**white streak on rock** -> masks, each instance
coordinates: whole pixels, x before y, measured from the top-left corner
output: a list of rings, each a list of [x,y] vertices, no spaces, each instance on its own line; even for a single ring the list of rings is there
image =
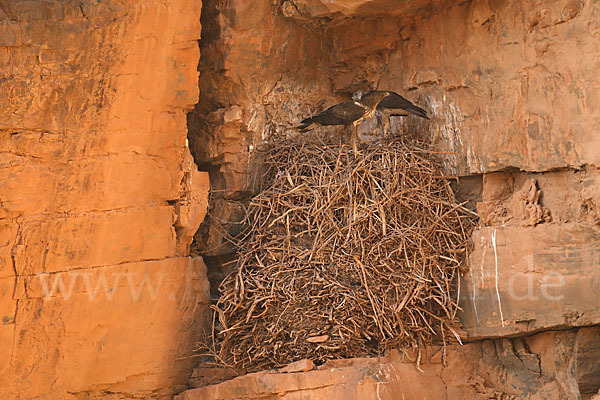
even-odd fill
[[[494,226],[494,229],[492,233],[492,243],[494,251],[495,265],[495,286],[498,303],[500,316],[502,327],[504,327],[505,326],[504,321],[501,303],[500,294],[499,296],[498,279],[498,260],[497,256],[496,235],[496,229]]]

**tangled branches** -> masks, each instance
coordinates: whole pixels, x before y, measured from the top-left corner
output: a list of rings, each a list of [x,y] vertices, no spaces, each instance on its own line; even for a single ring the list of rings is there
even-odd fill
[[[218,358],[227,365],[252,370],[279,366],[305,357],[322,362],[327,359],[373,355],[392,347],[421,346],[452,331],[457,305],[452,295],[458,284],[457,278],[473,223],[473,216],[455,200],[447,178],[443,177],[431,151],[394,139],[383,145],[369,144],[358,157],[347,147],[292,141],[275,142],[264,149],[264,189],[251,201],[245,220],[246,236],[240,243],[236,270],[222,282],[220,299],[215,307],[221,329],[218,333]]]

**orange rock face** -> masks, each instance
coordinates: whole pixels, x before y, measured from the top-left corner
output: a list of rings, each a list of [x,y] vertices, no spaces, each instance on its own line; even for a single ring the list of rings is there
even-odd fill
[[[446,399],[450,400],[467,399],[536,399],[571,399],[586,393],[595,393],[600,372],[596,362],[600,341],[598,328],[585,328],[578,331],[547,332],[523,338],[492,340],[447,347],[444,361],[444,349],[431,346],[421,361],[420,370],[416,367],[414,358],[393,352],[384,358],[342,360],[332,361],[308,371],[298,372],[266,371],[245,375],[220,384],[189,390],[176,397],[177,400],[276,399],[338,399],[342,400],[379,399]]]
[[[249,374],[220,384],[187,391],[175,398],[179,400],[207,400],[281,398],[301,399],[305,398],[338,400],[351,399],[396,399],[401,398],[438,399],[445,389],[441,376],[441,363],[431,363],[422,373],[416,369],[414,363],[395,355],[387,359],[363,359],[341,360],[328,363],[314,370],[302,372],[268,371]]]
[[[214,267],[231,255],[222,231],[233,233],[261,174],[255,148],[271,135],[288,135],[302,118],[366,89],[390,89],[405,95],[432,115],[431,121],[392,118],[392,130],[414,129],[430,136],[446,156],[447,172],[475,181],[467,199],[477,203],[484,227],[475,232],[469,272],[464,275],[461,316],[468,337],[476,342],[449,348],[445,367],[435,350],[416,372],[414,364],[395,356],[380,360],[356,360],[312,368],[309,362],[289,368],[296,372],[265,372],[186,392],[180,398],[574,398],[597,391],[599,88],[597,81],[600,10],[594,1],[0,1],[0,398],[168,398],[185,389],[194,364],[188,356],[206,323],[209,291],[203,259],[189,256],[193,236],[208,211],[208,173],[198,171],[185,142],[189,125],[191,153],[202,170],[210,171],[212,220],[195,236]]]
[[[167,397],[185,383],[191,370],[190,360],[177,360],[189,354],[205,322],[208,290],[203,259],[187,257],[191,238],[206,213],[208,178],[193,165],[186,144],[186,113],[198,100],[197,75],[200,1],[175,0],[163,2],[145,1],[131,2],[106,1],[6,2],[0,5],[0,169],[0,398],[53,399],[82,398]]]
[[[596,7],[585,7],[582,1],[560,0],[548,2],[503,2],[480,0],[458,5],[402,30],[401,36],[407,39],[401,50],[390,55],[390,68],[399,73],[382,76],[379,86],[399,85],[405,89],[413,88],[422,93],[436,121],[429,128],[447,148],[459,152],[458,169],[465,172],[490,172],[510,167],[531,171],[544,171],[555,168],[599,164],[595,135],[589,134],[598,122],[598,114],[594,99],[600,94],[592,76],[598,62],[591,55],[600,52],[595,36]]]
[[[200,87],[204,95],[190,118],[191,148],[198,162],[210,168],[212,183],[221,193],[213,204],[219,222],[206,225],[197,238],[214,259],[213,269],[231,252],[222,237],[222,230],[234,231],[245,202],[256,188],[255,148],[271,134],[294,134],[293,127],[304,117],[350,97],[353,91],[376,88],[397,91],[429,112],[431,121],[392,118],[392,130],[399,132],[409,129],[429,135],[445,155],[446,171],[473,185],[466,199],[480,212],[483,226],[474,233],[474,249],[469,259],[470,272],[464,275],[461,299],[466,336],[476,341],[449,356],[454,366],[443,370],[447,398],[568,398],[596,390],[581,381],[583,375],[561,374],[562,362],[576,358],[573,338],[588,331],[583,326],[598,324],[598,250],[597,169],[599,161],[597,138],[599,87],[596,83],[598,44],[598,6],[589,1],[565,0],[517,2],[488,0],[427,2],[347,1],[289,0],[276,7],[267,2],[205,3],[206,41],[202,40]],[[306,397],[336,397],[301,382],[308,377],[270,376],[248,376],[188,395],[210,398]],[[557,328],[570,330],[559,333],[542,333],[527,339],[481,339],[523,335]],[[363,382],[363,377],[349,383],[333,377],[329,382],[333,387]],[[284,379],[286,390],[270,390]],[[364,123],[363,134],[372,129],[372,121]],[[453,369],[464,376],[451,378]],[[484,369],[487,362],[497,369]],[[376,398],[376,389],[368,394]]]
[[[315,18],[326,18],[331,19],[351,17],[364,17],[386,15],[405,15],[421,11],[425,8],[430,8],[435,6],[434,2],[427,0],[412,1],[380,0],[325,1],[319,0],[290,0],[283,3],[282,8],[284,15],[302,20],[309,20]]]

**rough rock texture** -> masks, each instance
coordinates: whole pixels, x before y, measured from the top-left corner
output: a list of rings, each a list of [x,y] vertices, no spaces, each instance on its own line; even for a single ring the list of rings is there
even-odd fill
[[[438,399],[445,389],[441,376],[441,366],[439,362],[427,367],[424,373],[418,371],[413,362],[406,362],[396,355],[388,359],[355,359],[330,362],[316,369],[305,372],[286,372],[268,371],[249,374],[220,384],[187,391],[175,398],[179,400],[272,399],[300,399],[307,398],[336,400],[351,399],[370,399],[374,398],[387,399],[407,398]]]
[[[594,357],[598,355],[600,344],[600,328],[584,328],[577,330],[546,332],[524,338],[485,341],[447,348],[445,366],[443,362],[443,349],[434,347],[428,349],[428,356],[424,358],[419,371],[412,358],[393,353],[383,359],[359,359],[334,361],[308,371],[288,373],[284,371],[267,371],[245,375],[223,383],[187,391],[176,397],[177,400],[284,399],[328,399],[332,400],[369,399],[496,399],[500,400],[522,398],[533,400],[552,399],[574,399],[586,394],[596,393],[600,387],[600,370]]]
[[[437,5],[429,0],[413,0],[409,1],[387,0],[372,0],[334,1],[312,0],[289,0],[282,3],[282,11],[285,16],[296,18],[301,21],[309,21],[316,18],[323,18],[327,21],[334,19],[339,19],[349,17],[364,17],[386,15],[403,15],[414,14],[418,12],[423,13],[425,8],[430,9],[435,9]]]
[[[474,235],[474,249],[470,257],[470,271],[463,277],[462,298],[463,312],[460,317],[469,339],[512,335],[551,328],[600,324],[600,300],[597,294],[600,289],[599,228],[576,224],[545,224],[537,227],[490,227],[479,229]]]
[[[458,152],[457,163],[452,167],[459,173],[491,172],[509,167],[538,171],[597,163],[599,156],[593,131],[598,122],[597,99],[600,95],[594,72],[598,67],[595,55],[599,52],[597,18],[599,7],[592,1],[564,0],[519,2],[515,1],[474,0],[466,2],[447,1],[441,12],[417,17],[382,17],[378,19],[355,19],[326,26],[324,31],[331,42],[329,77],[337,90],[344,91],[361,84],[410,93],[412,98],[421,100],[434,117],[428,129],[449,150]]]
[[[166,397],[185,382],[191,370],[190,360],[175,361],[188,354],[204,323],[208,290],[202,258],[187,258],[189,242],[205,213],[208,189],[206,173],[197,171],[186,147],[186,113],[198,100],[197,74],[200,2],[183,0],[122,2],[70,1],[12,1],[0,3],[0,223],[0,398],[21,399]]]
[[[236,217],[240,195],[252,189],[253,180],[248,175],[251,149],[270,133],[285,133],[304,116],[348,97],[354,90],[375,87],[399,91],[428,110],[433,117],[429,123],[407,119],[414,128],[427,130],[443,150],[457,152],[456,156],[448,156],[448,171],[462,175],[496,171],[508,168],[541,172],[553,169],[596,165],[600,155],[596,150],[594,131],[599,115],[594,99],[600,97],[600,87],[596,83],[597,60],[594,56],[600,49],[596,36],[598,7],[595,3],[571,0],[520,2],[475,0],[467,2],[446,1],[438,4],[436,13],[342,19],[308,29],[268,2],[224,4],[208,1],[203,52],[201,87],[205,96],[190,119],[192,149],[198,163],[212,165],[215,170],[213,181],[224,193],[220,211],[223,220]],[[207,248],[211,251],[219,247],[219,234],[206,236],[215,239]],[[345,7],[349,2],[321,2],[331,7]],[[394,117],[395,129],[407,128]]]
[[[599,176],[594,167],[579,171],[569,170],[544,173],[500,173],[486,174],[483,179],[482,200],[477,204],[482,226],[473,235],[474,248],[469,259],[470,270],[464,275],[461,293],[462,314],[461,319],[470,339],[485,337],[497,337],[554,328],[600,324],[599,303],[597,293],[600,288],[600,260],[598,256],[600,245],[600,234],[596,204]]]
[[[223,237],[223,232],[235,233],[245,199],[254,189],[252,149],[270,134],[291,134],[291,128],[304,116],[349,96],[354,90],[372,88],[397,90],[430,111],[432,121],[393,118],[393,130],[413,129],[430,135],[441,150],[452,152],[445,156],[448,173],[462,175],[484,173],[484,191],[477,207],[484,226],[536,226],[533,230],[513,228],[524,238],[531,233],[537,240],[562,230],[563,222],[580,231],[593,231],[597,220],[596,164],[600,156],[593,132],[599,121],[595,99],[600,97],[600,90],[594,75],[599,65],[593,54],[600,52],[596,23],[600,8],[595,2],[564,0],[524,2],[477,0],[467,2],[446,1],[417,12],[401,12],[403,6],[418,7],[419,2],[401,2],[397,15],[381,12],[379,17],[345,18],[338,16],[328,23],[314,16],[311,30],[302,18],[286,17],[285,7],[274,7],[265,0],[249,14],[249,3],[206,3],[209,41],[204,44],[201,84],[207,103],[201,101],[190,120],[191,146],[197,162],[211,170],[211,182],[222,191],[212,206],[216,223],[207,223],[199,238],[207,255],[222,256],[231,251]],[[363,2],[294,2],[295,6],[361,9]],[[536,257],[536,269],[553,272],[552,263],[560,263],[560,253],[553,259]],[[499,271],[507,274],[512,264],[511,258],[498,253]],[[549,241],[562,248],[563,257],[569,257],[567,240],[560,236]],[[513,251],[521,257],[533,257],[532,248],[522,245]],[[581,274],[571,272],[573,277],[571,293],[577,293]],[[594,270],[594,259],[587,257],[581,271]],[[594,235],[585,238],[593,250],[598,242]],[[543,224],[554,224],[543,233],[539,229]],[[495,174],[510,168],[507,174]]]
[[[210,0],[203,5],[200,74],[200,90],[202,95],[193,113],[189,114],[190,146],[197,164],[211,173],[212,199],[208,222],[197,236],[203,255],[218,256],[231,252],[231,248],[223,238],[225,231],[235,235],[239,227],[234,223],[242,218],[244,202],[255,189],[259,175],[254,149],[269,134],[290,130],[295,125],[297,117],[309,111],[321,97],[332,101],[333,96],[320,75],[324,54],[322,39],[317,33],[277,14],[270,1],[253,1],[225,2]]]
[[[288,0],[277,6],[268,1],[227,3],[207,1],[203,21],[207,41],[203,41],[200,88],[205,95],[189,119],[191,148],[197,163],[210,172],[211,184],[220,190],[211,206],[211,217],[196,238],[198,247],[212,258],[209,268],[219,281],[221,263],[232,257],[223,232],[235,233],[244,203],[255,187],[258,162],[253,149],[271,134],[288,135],[303,117],[349,97],[354,91],[372,88],[396,90],[431,113],[431,121],[392,118],[393,131],[410,129],[430,136],[441,151],[449,174],[461,176],[457,191],[480,214],[482,225],[474,234],[474,249],[469,258],[470,272],[464,275],[461,302],[467,336],[472,339],[525,335],[541,330],[598,324],[598,236],[598,171],[600,152],[595,131],[600,121],[600,86],[597,79],[600,25],[600,6],[594,1],[575,0],[529,1],[525,2],[488,0],[426,2],[418,1],[389,2],[385,0],[357,1]],[[470,343],[453,354],[466,354],[455,370],[467,376],[476,370],[468,384],[482,398],[505,398],[509,395],[537,398],[578,398],[579,393],[594,393],[590,385],[579,382],[586,373],[576,371],[579,336],[583,329],[541,333],[531,337]],[[259,388],[247,398],[313,395],[318,390],[270,392],[260,384],[263,375],[252,376],[241,386]],[[451,390],[452,379],[444,377],[449,398],[473,398]],[[227,389],[210,388],[213,398],[227,397]],[[367,134],[374,129],[374,121],[366,121],[360,131]],[[287,376],[289,387],[304,388],[301,377],[294,384]]]
[[[448,149],[459,152],[457,167],[459,173],[472,172],[489,172],[509,167],[538,171],[597,163],[599,157],[593,131],[599,120],[595,100],[600,94],[593,75],[598,65],[594,56],[599,50],[596,22],[599,9],[596,3],[570,0],[515,2],[478,0],[462,3],[425,19],[402,25],[386,20],[384,34],[397,36],[402,44],[389,51],[388,61],[383,68],[375,69],[372,75],[380,87],[415,91],[426,98],[427,107],[434,116],[430,131],[437,134]],[[361,23],[354,35],[364,40],[365,47],[355,42],[350,46],[345,45],[346,30],[343,25],[332,29],[340,60],[358,58],[357,50],[373,46],[370,39],[379,31],[371,24]],[[347,78],[341,76],[336,79],[336,86],[343,87]]]
[[[421,1],[356,0],[208,1],[204,4],[200,100],[188,119],[191,151],[201,170],[209,172],[214,192],[209,219],[195,239],[218,279],[220,264],[232,256],[223,233],[235,233],[245,200],[251,195],[260,176],[255,148],[271,134],[288,135],[303,117],[349,97],[354,90],[373,88],[396,90],[429,111],[432,121],[393,118],[393,130],[412,129],[430,135],[445,155],[447,172],[466,177],[460,190],[482,215],[461,296],[465,326],[470,339],[528,334],[540,330],[598,324],[598,226],[599,106],[600,4],[591,0],[511,1],[487,0],[425,2]],[[0,359],[0,398],[86,398],[161,397],[180,390],[193,367],[187,355],[204,322],[208,291],[202,259],[187,257],[192,237],[206,212],[207,176],[196,170],[185,145],[186,113],[198,100],[197,76],[200,0],[78,1],[0,1]],[[419,390],[417,398],[446,393],[447,398],[506,398],[510,395],[534,398],[573,398],[598,391],[597,331],[581,328],[517,338],[480,341],[448,350],[448,368],[429,357],[424,376],[399,359],[355,361],[325,369],[286,374],[274,382],[267,372],[187,394],[209,393],[221,399],[241,384],[248,397],[333,397],[352,388],[368,397]],[[194,377],[202,378],[201,366]]]

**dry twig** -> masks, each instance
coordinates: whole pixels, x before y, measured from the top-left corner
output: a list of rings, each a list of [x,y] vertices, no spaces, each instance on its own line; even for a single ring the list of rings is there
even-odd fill
[[[346,146],[290,140],[270,144],[263,149],[265,172],[262,191],[252,199],[244,222],[245,232],[239,243],[239,256],[236,270],[225,279],[220,287],[221,297],[216,306],[220,328],[214,350],[223,363],[250,371],[283,365],[302,358],[323,361],[327,359],[373,355],[392,347],[418,346],[429,343],[436,337],[445,337],[454,321],[458,305],[452,295],[474,221],[473,215],[456,201],[434,153],[421,144],[407,144],[396,138],[384,144],[369,144],[357,156]]]

